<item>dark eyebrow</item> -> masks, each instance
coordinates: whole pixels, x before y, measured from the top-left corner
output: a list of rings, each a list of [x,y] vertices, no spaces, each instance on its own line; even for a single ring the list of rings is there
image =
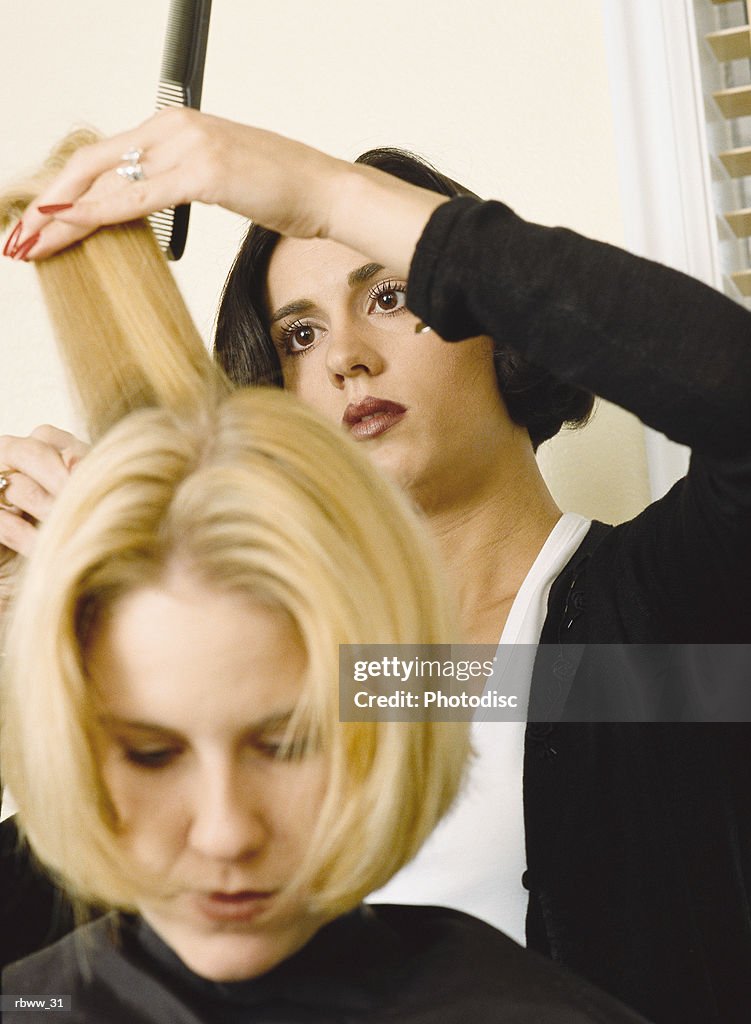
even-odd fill
[[[363,283],[385,268],[380,264],[371,262],[360,267],[354,270],[348,275],[347,280],[348,285],[351,289]]]
[[[298,299],[284,305],[277,310],[271,317],[269,322],[270,326],[289,316],[296,316],[310,312],[315,307],[315,303],[308,299]],[[385,269],[382,264],[370,262],[350,272],[347,277],[348,288],[354,288],[370,279],[376,274]]]
[[[309,300],[295,300],[279,308],[272,316],[270,320],[270,326],[283,319],[289,316],[294,316],[306,313],[313,309],[315,304]]]

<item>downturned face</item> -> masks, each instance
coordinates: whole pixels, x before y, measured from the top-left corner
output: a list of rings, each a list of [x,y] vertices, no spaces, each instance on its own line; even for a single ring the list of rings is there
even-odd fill
[[[99,746],[103,775],[119,818],[123,845],[136,865],[164,884],[165,897],[139,906],[142,914],[194,973],[216,980],[238,980],[262,974],[303,946],[324,922],[311,912],[304,896],[284,915],[273,915],[278,894],[299,867],[320,810],[326,777],[325,760],[312,743],[307,753],[285,747],[285,730],[300,694],[307,659],[298,632],[285,612],[270,609],[238,595],[211,589],[179,574],[158,587],[136,590],[119,601],[94,640],[89,666],[102,706]]]
[[[433,332],[415,334],[417,319],[406,307],[406,282],[349,248],[331,241],[282,239],[272,255],[266,284],[272,339],[280,356],[285,386],[345,430],[366,449],[375,462],[426,506],[437,496],[463,491],[500,457],[514,427],[499,393],[492,358],[492,340],[484,336],[449,345]]]

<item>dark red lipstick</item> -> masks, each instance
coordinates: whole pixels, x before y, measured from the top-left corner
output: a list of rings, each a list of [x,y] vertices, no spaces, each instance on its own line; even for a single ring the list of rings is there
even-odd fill
[[[352,437],[356,440],[364,440],[379,436],[399,422],[407,414],[407,409],[401,404],[384,399],[368,396],[358,403],[350,403],[345,410],[342,420],[343,424],[349,428]]]

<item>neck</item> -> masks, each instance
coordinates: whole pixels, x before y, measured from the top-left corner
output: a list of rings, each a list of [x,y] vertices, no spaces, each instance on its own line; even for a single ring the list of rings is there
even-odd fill
[[[497,644],[514,598],[551,531],[561,515],[541,475],[528,441],[510,456],[508,450],[474,490],[465,489],[451,501],[425,509],[440,551],[459,613],[462,641],[470,643]]]

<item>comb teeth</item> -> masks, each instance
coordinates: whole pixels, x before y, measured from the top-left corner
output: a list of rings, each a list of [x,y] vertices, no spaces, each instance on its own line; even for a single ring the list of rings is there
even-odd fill
[[[148,219],[161,250],[169,256],[175,217],[174,206],[170,208],[151,214]],[[161,80],[158,85],[156,109],[161,110],[167,108],[184,108],[187,104],[187,97],[185,87],[178,82],[167,80]]]
[[[157,110],[167,107],[184,107],[187,103],[187,98],[185,88],[179,83],[167,80],[163,80],[159,82],[157,93]]]
[[[170,244],[174,220],[174,207],[151,214],[148,218],[150,225],[159,245],[163,252],[166,252]]]
[[[194,32],[200,16],[201,3],[194,0],[171,0],[162,65],[161,77],[168,80],[185,82],[189,76],[194,56]]]
[[[169,256],[175,218],[175,207],[170,208],[153,213],[148,218],[152,230],[162,251]],[[156,109],[160,110],[168,108],[184,108],[187,104],[186,89],[179,83],[162,79],[158,84]]]

